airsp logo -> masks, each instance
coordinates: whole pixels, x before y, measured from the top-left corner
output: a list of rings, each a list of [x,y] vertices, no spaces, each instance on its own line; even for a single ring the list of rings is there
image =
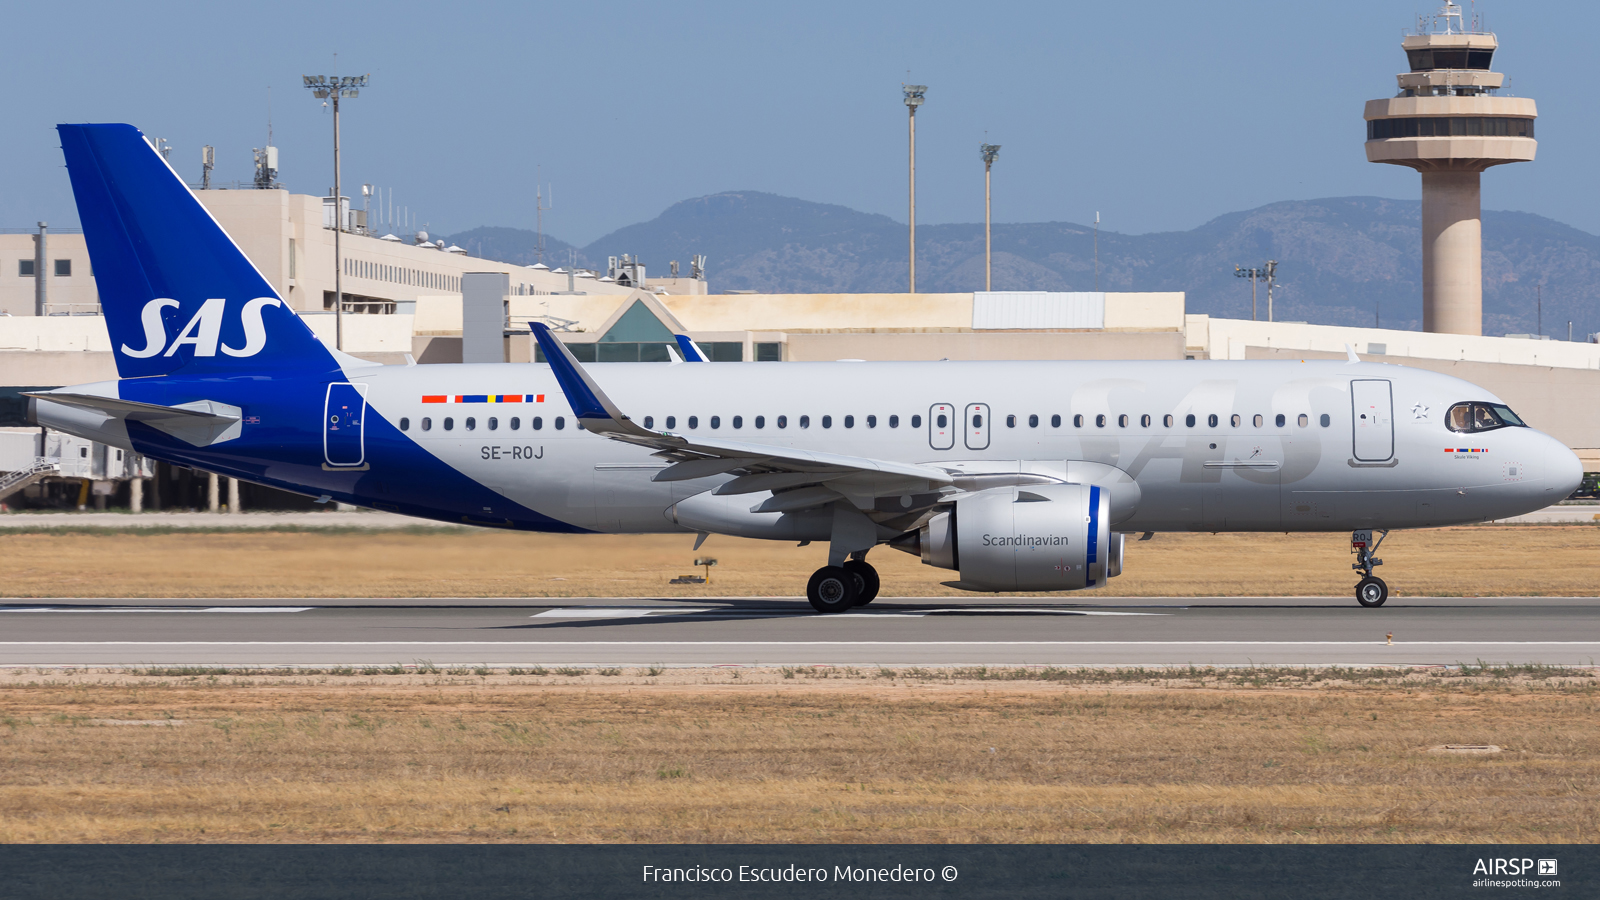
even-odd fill
[[[220,298],[208,299],[168,345],[162,309],[179,307],[179,303],[174,299],[157,298],[148,302],[140,314],[146,342],[144,349],[134,349],[123,343],[119,349],[125,355],[136,358],[147,358],[162,354],[171,358],[182,346],[193,346],[195,357],[214,357],[219,347],[224,354],[234,357],[250,357],[259,353],[266,345],[267,336],[262,317],[262,307],[282,305],[278,298],[257,298],[246,302],[240,314],[245,338],[244,347],[236,348],[220,343],[220,337],[227,301]]]

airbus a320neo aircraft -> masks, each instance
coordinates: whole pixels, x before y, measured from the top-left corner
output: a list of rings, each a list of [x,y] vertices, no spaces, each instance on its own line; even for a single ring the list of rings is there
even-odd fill
[[[865,556],[882,543],[959,573],[953,585],[975,591],[1064,591],[1100,586],[1122,570],[1124,534],[1169,531],[1356,532],[1359,603],[1378,607],[1387,597],[1369,532],[1473,522],[1530,512],[1568,496],[1580,484],[1581,464],[1563,444],[1531,428],[1489,392],[1461,380],[1408,368],[1351,361],[990,362],[737,364],[704,362],[682,338],[689,362],[582,365],[540,324],[533,327],[549,364],[377,366],[325,346],[289,307],[136,129],[126,125],[72,125],[58,128],[121,379],[31,394],[37,423],[161,460],[340,502],[451,522],[530,531],[714,534],[829,544],[829,558],[806,588],[816,610],[836,613],[872,600],[880,584]],[[1248,560],[1218,558],[1216,567],[1247,565]]]

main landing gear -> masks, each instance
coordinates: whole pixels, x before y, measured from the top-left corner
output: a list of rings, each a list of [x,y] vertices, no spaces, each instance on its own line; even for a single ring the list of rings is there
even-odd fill
[[[840,566],[825,566],[814,573],[807,586],[807,598],[813,608],[822,613],[838,613],[870,603],[877,595],[880,585],[880,580],[875,568],[861,559],[849,559]]]
[[[1388,598],[1389,591],[1385,582],[1372,574],[1373,568],[1383,564],[1382,559],[1376,559],[1374,555],[1381,544],[1388,534],[1388,530],[1381,530],[1375,544],[1372,539],[1373,532],[1369,530],[1357,530],[1352,533],[1351,544],[1352,550],[1357,556],[1357,562],[1352,564],[1352,569],[1363,572],[1363,576],[1356,586],[1355,591],[1356,599],[1363,607],[1374,608],[1382,606]]]

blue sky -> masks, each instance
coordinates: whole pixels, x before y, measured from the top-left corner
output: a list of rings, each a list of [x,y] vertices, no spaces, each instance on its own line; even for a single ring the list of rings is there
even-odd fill
[[[266,140],[269,89],[283,181],[294,191],[321,195],[331,186],[331,119],[299,84],[302,73],[341,74],[371,72],[373,86],[345,107],[345,184],[377,183],[439,233],[492,224],[533,228],[536,170],[555,187],[547,231],[578,244],[655,215],[678,200],[726,190],[767,191],[906,219],[906,125],[900,82],[931,86],[918,120],[919,222],[982,220],[982,140],[1003,145],[994,173],[996,221],[1089,221],[1099,209],[1106,229],[1131,233],[1188,229],[1223,213],[1286,199],[1357,195],[1415,198],[1420,188],[1414,171],[1364,162],[1362,103],[1394,93],[1402,31],[1441,0],[1349,0],[1343,3],[868,2],[744,3],[286,3],[33,3],[8,10],[8,49],[0,61],[9,89],[7,140],[0,142],[0,227],[77,221],[52,125],[62,121],[127,121],[170,141],[179,173],[198,181],[201,145],[216,145],[219,180],[249,179],[251,150]],[[1582,148],[1600,140],[1592,54],[1560,36],[1561,24],[1585,22],[1594,8],[1565,0],[1531,4],[1495,0],[1478,4],[1503,44],[1495,68],[1511,77],[1507,91],[1539,100],[1539,159],[1485,174],[1484,207],[1528,211],[1600,233],[1600,171]]]

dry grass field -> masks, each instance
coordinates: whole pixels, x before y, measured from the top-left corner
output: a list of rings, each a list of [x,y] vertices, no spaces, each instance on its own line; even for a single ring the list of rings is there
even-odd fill
[[[796,596],[826,555],[826,548],[713,537],[699,553],[720,559],[709,585],[668,585],[673,575],[694,574],[692,536],[569,536],[457,530],[359,531],[140,533],[133,531],[0,534],[0,557],[7,561],[0,596],[20,598],[120,596],[133,597],[348,597]],[[1600,586],[1600,526],[1483,526],[1393,533],[1382,547],[1382,571],[1396,595],[1593,595]],[[1354,585],[1346,538],[1337,534],[1256,535],[1171,533],[1128,545],[1125,572],[1105,589],[1080,595],[1087,603],[1104,596],[1346,595]],[[922,565],[915,557],[886,548],[871,554],[883,577],[885,596],[964,596],[940,584],[956,574]]]
[[[0,677],[0,842],[96,842],[1592,842],[1600,838],[1600,699],[1592,672],[1465,676],[1461,673],[1172,676],[1036,673],[1019,680],[1003,673],[727,671],[689,674],[504,675],[168,677],[13,672]],[[1491,755],[1430,752],[1435,745],[1499,744]]]

